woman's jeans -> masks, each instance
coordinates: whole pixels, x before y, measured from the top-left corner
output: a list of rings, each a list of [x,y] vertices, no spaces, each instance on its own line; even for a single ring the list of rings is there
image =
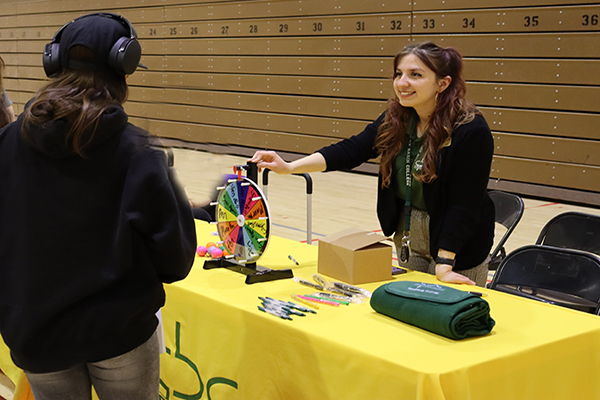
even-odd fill
[[[78,365],[62,371],[47,373],[32,373],[25,371],[33,393],[36,400],[92,400],[91,387],[93,386],[100,400],[157,400],[159,396],[159,376],[160,372],[159,363],[159,343],[157,331],[147,342],[127,353],[116,357],[98,362]]]

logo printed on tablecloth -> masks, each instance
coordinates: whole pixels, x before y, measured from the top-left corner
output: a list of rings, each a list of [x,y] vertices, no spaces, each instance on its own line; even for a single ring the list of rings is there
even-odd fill
[[[200,400],[204,393],[204,385],[197,366],[193,361],[181,353],[181,323],[176,321],[176,333],[175,338],[176,342],[176,346],[174,355],[175,359],[182,361],[190,368],[198,379],[199,389],[197,393],[193,394],[187,394],[170,388],[161,378],[160,380],[160,400],[171,400],[171,394],[173,399],[194,400]],[[206,387],[206,389],[208,400],[219,400],[217,399],[212,399],[210,392],[213,385],[222,384],[232,387],[237,390],[238,386],[237,382],[223,377],[215,377],[208,380]],[[167,347],[166,352],[168,355],[172,355],[172,351]]]

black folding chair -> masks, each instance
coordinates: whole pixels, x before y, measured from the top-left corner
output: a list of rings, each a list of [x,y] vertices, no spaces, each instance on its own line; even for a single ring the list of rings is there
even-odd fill
[[[594,253],[600,256],[600,216],[578,212],[566,212],[556,216],[545,224],[535,244],[565,248],[575,249]]]
[[[595,314],[598,314],[600,298],[600,257],[587,252],[571,249],[537,245],[528,245],[511,252],[501,263],[489,287],[496,290],[544,302]]]
[[[489,270],[496,270],[501,262],[506,256],[504,245],[511,234],[519,222],[524,212],[524,204],[521,198],[517,195],[500,191],[490,191],[489,195],[494,203],[495,207],[495,222],[504,226],[507,230],[490,255]]]

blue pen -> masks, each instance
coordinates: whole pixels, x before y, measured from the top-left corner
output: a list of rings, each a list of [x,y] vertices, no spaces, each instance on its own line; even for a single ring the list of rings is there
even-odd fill
[[[259,297],[263,302],[267,302],[275,304],[285,305],[289,305],[287,302],[279,300],[269,297]]]
[[[281,311],[286,313],[287,314],[293,314],[292,309],[292,307],[288,304],[275,299],[259,297],[259,299],[261,299],[263,307],[273,309],[277,311]]]
[[[292,319],[289,315],[285,314],[282,314],[269,309],[263,308],[265,307],[258,306],[258,309],[261,311],[265,312],[283,319],[289,320],[293,320]]]
[[[289,301],[284,301],[278,300],[268,297],[266,297],[267,300],[270,301],[289,306],[300,311],[305,312],[315,313],[316,315],[316,311],[311,310],[303,306],[301,306],[293,302]]]
[[[299,265],[299,262],[296,260],[290,255],[288,255],[288,258],[297,265]]]
[[[262,302],[263,306],[267,309],[272,309],[277,312],[282,311],[289,315],[290,314],[300,316],[305,316],[307,315],[303,313],[295,310],[290,307],[292,306],[279,305],[274,303],[266,302]]]
[[[272,311],[276,313],[289,316],[293,314],[289,308],[285,308],[271,303],[266,302],[268,303],[262,302],[262,307],[269,311]]]

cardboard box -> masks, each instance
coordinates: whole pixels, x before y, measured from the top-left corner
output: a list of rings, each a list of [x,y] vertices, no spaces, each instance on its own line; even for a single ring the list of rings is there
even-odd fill
[[[360,284],[388,280],[392,279],[392,246],[381,242],[389,239],[381,235],[371,232],[363,231],[355,228],[351,228],[328,236],[319,240],[318,257],[318,272],[341,281],[352,284]]]

